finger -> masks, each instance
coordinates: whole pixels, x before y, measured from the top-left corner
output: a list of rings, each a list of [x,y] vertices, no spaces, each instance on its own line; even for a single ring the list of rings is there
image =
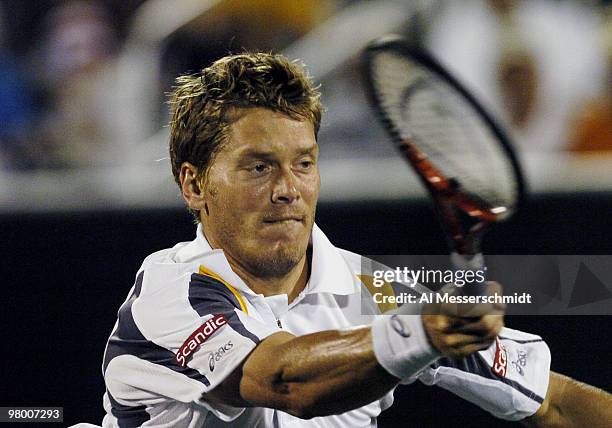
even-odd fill
[[[490,295],[497,294],[503,294],[503,288],[501,284],[495,281],[487,281],[486,284],[487,289],[487,293]]]
[[[462,347],[457,350],[457,354],[459,354],[463,357],[465,357],[477,352],[485,350],[489,348],[491,344],[490,342],[484,342],[480,343],[475,343],[466,345]]]
[[[454,331],[468,325],[478,323],[481,319],[481,317],[466,317],[450,316],[446,316],[447,320],[447,331]]]
[[[470,296],[470,298],[477,299],[481,299],[475,303],[445,303],[439,306],[440,313],[453,318],[477,318],[489,314],[503,314],[507,306],[501,302],[497,302],[493,299],[489,300],[492,296],[500,295],[500,285],[492,285],[489,293],[485,296]]]
[[[470,317],[466,318],[449,316],[444,315],[440,317],[441,319],[438,325],[441,332],[448,333],[454,333],[461,332],[469,334],[471,333],[472,326],[476,332],[484,328],[480,325],[483,324],[483,317]]]
[[[492,296],[498,295],[501,296],[503,295],[503,288],[501,284],[497,282],[493,281],[487,281],[487,295]],[[506,304],[500,302],[500,303],[494,302],[496,303],[492,303],[492,309],[499,311],[505,311],[506,307]]]
[[[469,345],[476,344],[482,345],[483,344],[489,343],[494,340],[495,335],[491,338],[486,338],[478,336],[458,333],[444,336],[441,340],[444,347],[449,348],[454,348],[458,349]]]
[[[484,337],[485,336],[497,336],[504,324],[504,320],[502,315],[491,314],[493,315],[486,315],[476,321],[468,323],[457,325],[454,327],[454,331],[460,333]]]
[[[500,304],[485,302],[487,303],[466,304],[456,305],[459,306],[456,310],[455,316],[463,318],[470,318],[472,319],[482,317],[486,315],[493,314],[499,315],[504,313],[505,309],[505,305],[500,303]]]
[[[443,331],[447,333],[460,332],[470,334],[478,334],[496,324],[503,326],[503,312],[497,311],[491,312],[493,313],[478,317],[457,317],[445,316],[445,322]]]

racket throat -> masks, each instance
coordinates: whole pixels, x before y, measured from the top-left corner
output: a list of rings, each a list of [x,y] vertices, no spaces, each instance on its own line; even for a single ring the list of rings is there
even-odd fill
[[[441,218],[441,222],[447,233],[446,234],[449,238],[449,245],[457,253],[469,259],[481,252],[481,245],[482,239],[489,223],[483,220],[479,217],[472,216],[450,203],[438,202],[438,214]]]
[[[479,253],[481,240],[487,225],[497,219],[485,203],[474,196],[466,194],[463,190],[460,182],[452,177],[447,177],[428,159],[427,155],[420,150],[409,140],[404,140],[400,147],[405,156],[419,173],[420,178],[436,203],[436,207],[442,224],[450,241],[450,245],[457,253],[470,257]]]

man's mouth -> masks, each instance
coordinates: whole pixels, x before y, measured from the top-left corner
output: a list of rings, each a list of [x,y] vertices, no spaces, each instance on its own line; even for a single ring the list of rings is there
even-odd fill
[[[276,217],[266,218],[264,219],[264,223],[269,224],[288,224],[294,222],[303,222],[304,218],[303,216],[278,216],[280,217]]]

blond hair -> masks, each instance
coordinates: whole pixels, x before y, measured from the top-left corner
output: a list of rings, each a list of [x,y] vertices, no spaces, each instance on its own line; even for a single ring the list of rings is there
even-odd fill
[[[172,114],[170,129],[169,149],[173,175],[180,188],[180,170],[183,163],[188,162],[197,167],[200,180],[204,177],[215,154],[227,140],[230,126],[237,118],[234,113],[237,109],[253,107],[264,107],[301,121],[309,121],[313,124],[316,138],[320,125],[322,112],[319,93],[301,66],[280,55],[264,53],[245,53],[223,57],[197,74],[180,76],[176,80],[176,86],[171,98]]]

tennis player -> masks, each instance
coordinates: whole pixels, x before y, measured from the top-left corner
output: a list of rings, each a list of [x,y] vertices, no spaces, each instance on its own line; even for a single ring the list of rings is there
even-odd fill
[[[314,222],[320,187],[317,138],[322,112],[319,95],[301,68],[280,56],[260,53],[224,57],[197,75],[179,77],[173,97],[173,114],[170,129],[170,153],[173,173],[187,205],[198,223],[195,239],[147,256],[137,274],[135,283],[122,307],[106,348],[103,367],[106,386],[104,426],[209,427],[375,427],[377,416],[393,403],[393,389],[416,380],[448,389],[497,417],[540,426],[608,426],[612,418],[611,395],[550,371],[550,351],[540,337],[503,327],[503,307],[485,304],[467,319],[442,306],[429,315],[403,315],[401,307],[384,316],[375,304],[362,306],[364,287],[361,256],[336,248]]]

